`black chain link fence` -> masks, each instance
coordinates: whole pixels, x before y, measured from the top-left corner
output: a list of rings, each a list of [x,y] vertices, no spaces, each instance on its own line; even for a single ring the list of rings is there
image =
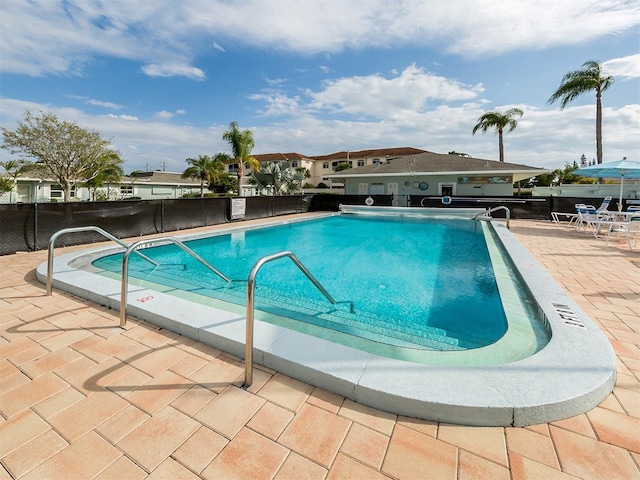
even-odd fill
[[[50,237],[60,229],[89,226],[96,226],[119,238],[126,238],[239,221],[231,219],[231,198],[209,198],[126,201],[19,204],[0,204],[0,255],[12,254],[18,251],[29,251],[47,248]],[[246,197],[246,220],[305,212],[309,210],[310,196],[298,195],[271,197]],[[96,232],[76,232],[72,235],[63,235],[55,242],[60,246],[83,244],[104,241],[104,237]]]
[[[218,198],[206,198],[128,201],[21,204],[0,204],[0,255],[47,248],[50,237],[60,229],[87,226],[97,226],[119,238],[140,236],[239,221],[231,219],[231,197]],[[600,204],[603,199],[570,197],[540,197],[468,198],[452,197],[451,204],[443,204],[442,197],[375,195],[356,195],[317,194],[310,195],[247,197],[244,220],[249,220],[312,211],[338,211],[340,204],[365,205],[367,198],[371,197],[375,206],[396,206],[455,208],[491,208],[504,205],[510,210],[511,218],[549,220],[552,212],[575,212],[575,203]],[[94,232],[80,232],[60,237],[58,245],[73,245],[103,241],[104,237]],[[498,211],[491,215],[498,218],[504,216],[504,212]],[[610,206],[611,211],[618,209],[615,199]]]

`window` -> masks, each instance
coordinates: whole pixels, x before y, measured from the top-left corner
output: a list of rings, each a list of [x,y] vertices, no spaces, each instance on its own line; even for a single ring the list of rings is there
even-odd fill
[[[297,168],[298,166],[298,161],[292,161],[291,163],[291,167],[293,168]]]
[[[379,165],[381,163],[379,158],[376,158],[372,160],[372,164],[375,165]]]
[[[59,185],[52,185],[51,188],[50,198],[63,199],[64,197],[64,192],[61,186]],[[72,186],[71,189],[70,193],[70,197],[73,198],[76,196],[76,190],[75,186]]]
[[[360,167],[361,167],[365,165],[365,163],[364,159],[361,159],[357,161],[357,166]]]
[[[133,195],[134,191],[134,189],[133,185],[124,185],[120,186],[120,194],[123,195]]]
[[[329,169],[329,162],[323,162],[322,168],[325,169]]]
[[[229,173],[237,173],[238,169],[238,164],[236,163],[232,164],[229,164],[228,169]]]

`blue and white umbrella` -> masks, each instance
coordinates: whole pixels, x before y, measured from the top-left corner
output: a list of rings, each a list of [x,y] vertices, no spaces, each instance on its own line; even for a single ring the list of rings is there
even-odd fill
[[[619,212],[622,208],[623,188],[625,179],[640,179],[640,162],[623,159],[618,161],[608,162],[585,167],[575,170],[571,173],[578,175],[599,178],[621,178],[618,207]]]

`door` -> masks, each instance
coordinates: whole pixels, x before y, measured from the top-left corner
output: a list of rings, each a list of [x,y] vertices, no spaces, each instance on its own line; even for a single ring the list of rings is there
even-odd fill
[[[366,195],[369,193],[368,188],[368,183],[358,183],[358,194],[361,195]]]
[[[387,195],[392,195],[392,206],[398,206],[398,183],[394,182],[395,183],[388,183],[387,186]]]

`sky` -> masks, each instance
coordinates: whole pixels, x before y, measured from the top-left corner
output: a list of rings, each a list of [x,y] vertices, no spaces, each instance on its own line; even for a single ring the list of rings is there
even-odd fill
[[[52,113],[109,139],[122,157],[126,174],[135,170],[184,171],[187,158],[232,151],[222,137],[232,121],[254,133],[254,154],[295,152],[309,156],[374,148],[413,147],[439,153],[460,152],[482,159],[498,160],[498,139],[494,132],[471,134],[481,114],[516,107],[525,111],[515,130],[505,135],[505,161],[551,169],[576,161],[595,159],[595,94],[582,95],[563,110],[547,101],[567,73],[594,59],[616,80],[603,95],[603,160],[640,159],[640,0],[294,0],[0,0],[0,126],[14,130],[27,110]],[[20,158],[0,148],[0,160]]]

